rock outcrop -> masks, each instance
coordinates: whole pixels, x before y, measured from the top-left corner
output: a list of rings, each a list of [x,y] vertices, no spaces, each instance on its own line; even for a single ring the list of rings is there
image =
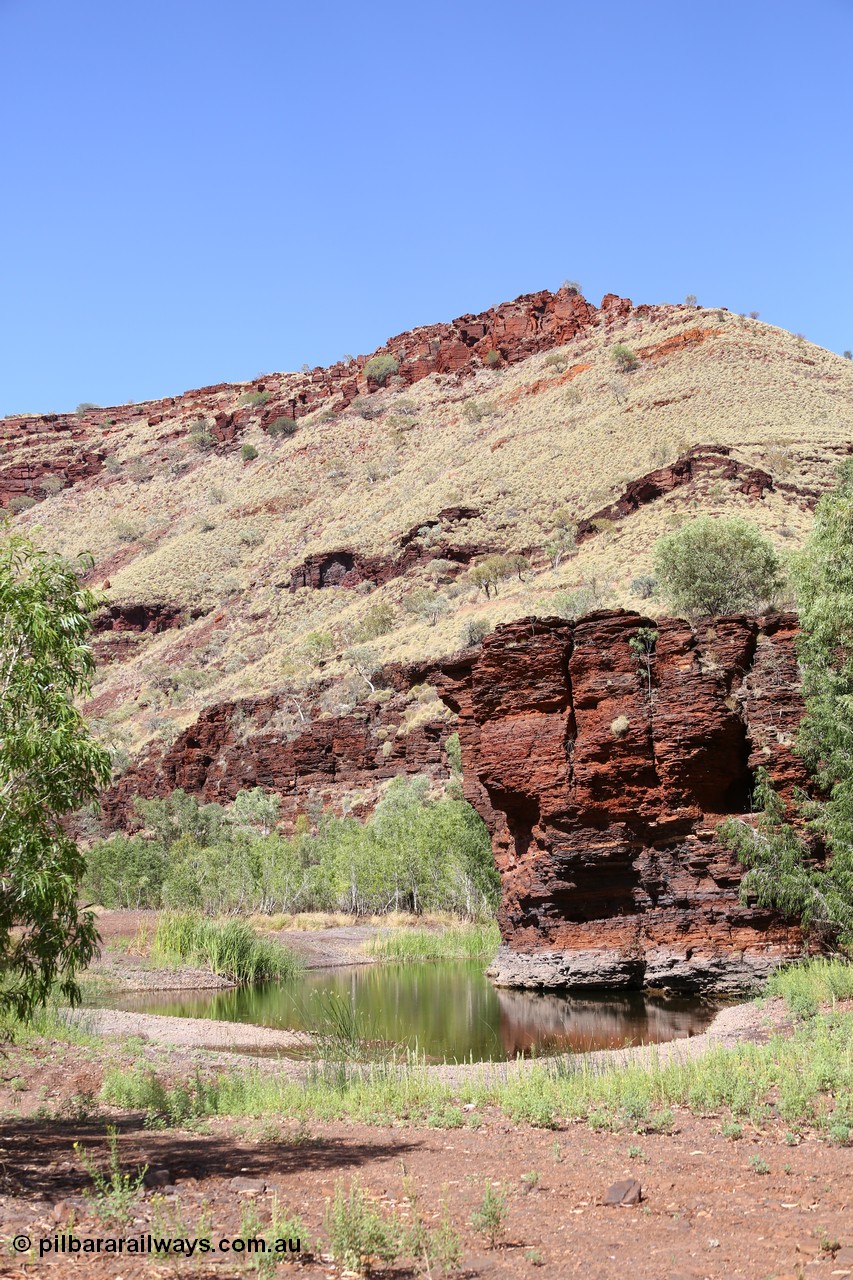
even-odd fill
[[[372,809],[383,783],[399,775],[424,775],[443,782],[451,775],[444,744],[454,726],[441,717],[409,729],[406,723],[406,696],[403,691],[384,703],[364,702],[347,714],[313,720],[293,697],[284,693],[215,704],[207,709],[168,747],[156,742],[101,798],[104,826],[110,830],[134,826],[134,797],[164,796],[180,787],[207,802],[230,803],[241,790],[259,786],[280,795],[283,822],[289,827],[299,814],[325,810],[365,817]],[[413,681],[399,669],[399,687],[407,690]]]
[[[731,992],[749,987],[802,947],[800,930],[767,910],[738,901],[742,867],[718,838],[717,828],[725,816],[747,812],[756,768],[765,764],[785,794],[808,780],[791,744],[801,712],[793,616],[718,618],[693,627],[680,620],[649,620],[622,610],[602,612],[573,623],[555,619],[527,619],[501,626],[475,651],[445,663],[436,687],[459,719],[466,792],[490,829],[503,888],[499,919],[504,942],[491,974],[499,985],[543,988],[612,986]],[[642,627],[658,633],[648,664],[628,644]]]
[[[341,587],[350,588],[367,581],[379,586],[407,573],[419,564],[438,559],[445,560],[461,569],[477,557],[497,549],[486,543],[463,543],[451,537],[458,526],[478,517],[479,508],[452,507],[443,510],[435,517],[409,530],[399,541],[397,554],[393,557],[369,556],[344,547],[310,555],[291,571],[289,588],[292,593],[302,587],[321,589]]]
[[[731,448],[719,445],[698,445],[687,451],[671,464],[648,473],[631,482],[617,500],[578,522],[577,541],[581,542],[599,532],[603,522],[612,523],[623,519],[649,503],[680,487],[714,483],[725,480],[733,484],[738,491],[756,500],[762,500],[765,493],[774,489],[773,477],[765,470],[751,466],[731,457]]]

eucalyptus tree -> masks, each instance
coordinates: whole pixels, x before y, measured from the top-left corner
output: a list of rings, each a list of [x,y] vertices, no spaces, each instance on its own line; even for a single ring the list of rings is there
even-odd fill
[[[78,889],[85,865],[83,855],[62,820],[95,797],[111,776],[109,755],[91,735],[74,699],[89,692],[94,663],[88,641],[96,595],[81,584],[80,574],[91,562],[72,562],[40,550],[20,534],[0,530],[0,1008],[25,1017],[46,1002],[55,984],[71,1003],[79,999],[78,973],[96,953],[98,940],[92,912],[79,904]]]

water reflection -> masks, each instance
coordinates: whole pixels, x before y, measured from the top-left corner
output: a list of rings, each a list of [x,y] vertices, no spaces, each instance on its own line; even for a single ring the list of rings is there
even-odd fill
[[[704,1031],[719,1006],[709,1001],[636,992],[557,995],[495,989],[476,962],[387,964],[310,972],[291,985],[276,984],[223,992],[140,993],[114,1001],[115,1007],[158,1014],[244,1022],[276,1028],[310,1030],[317,992],[333,992],[353,1002],[370,1037],[423,1053],[431,1060],[484,1060],[510,1058],[523,1053],[557,1051],[579,1052],[680,1038]]]

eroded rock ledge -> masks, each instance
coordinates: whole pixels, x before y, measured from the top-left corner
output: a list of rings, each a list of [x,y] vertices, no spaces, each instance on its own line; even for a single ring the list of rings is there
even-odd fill
[[[766,764],[784,793],[808,781],[791,745],[802,710],[795,650],[795,616],[718,618],[696,626],[619,610],[596,613],[573,624],[557,619],[526,619],[497,628],[479,650],[446,662],[437,684],[446,703],[458,714],[467,795],[488,824],[503,885],[499,920],[504,943],[490,974],[499,985],[525,987],[646,986],[733,993],[749,987],[803,947],[800,930],[769,911],[738,902],[742,868],[716,836],[723,818],[747,811],[756,767]],[[650,677],[628,645],[642,626],[659,632]]]

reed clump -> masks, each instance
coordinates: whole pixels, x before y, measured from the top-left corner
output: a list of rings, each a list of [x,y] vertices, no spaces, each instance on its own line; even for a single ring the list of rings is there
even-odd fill
[[[154,963],[166,966],[183,963],[202,966],[239,984],[291,979],[301,971],[302,965],[294,951],[271,939],[259,937],[245,921],[237,920],[218,921],[205,918],[195,913],[165,913],[160,918],[152,944],[151,957]]]

